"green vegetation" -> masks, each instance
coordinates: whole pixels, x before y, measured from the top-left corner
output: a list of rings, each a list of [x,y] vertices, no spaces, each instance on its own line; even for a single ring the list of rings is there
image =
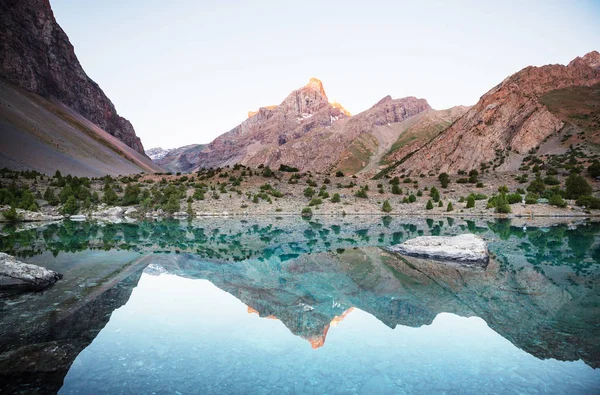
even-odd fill
[[[466,209],[467,208],[474,208],[475,206],[475,197],[471,195],[469,195],[467,199]]]
[[[362,187],[353,195],[360,198],[368,198],[367,192],[368,188]]]
[[[313,215],[312,210],[308,207],[306,207],[302,209],[301,214],[302,217],[309,217]]]
[[[449,202],[447,206],[447,207],[446,211],[449,212],[453,211],[454,209],[453,204],[452,206],[452,202]]]
[[[309,206],[316,206],[322,204],[323,202],[321,198],[314,198],[309,202]]]
[[[382,206],[382,211],[386,213],[388,213],[392,211],[392,207],[389,201],[390,200],[385,200]]]
[[[297,168],[293,167],[282,164],[281,164],[279,168],[279,171],[286,172],[297,172],[300,170]]]
[[[439,174],[438,179],[440,181],[442,189],[443,188],[447,188],[450,181],[450,178],[448,174],[444,172],[444,173]]]
[[[21,220],[21,218],[18,214],[14,205],[12,205],[10,209],[4,212],[3,215],[5,220],[11,223],[15,223]]]
[[[433,209],[433,204],[431,200],[428,200],[427,204],[426,205],[426,209],[429,210]]]
[[[331,202],[334,203],[339,203],[341,201],[339,193],[334,193],[331,199]]]
[[[566,187],[566,197],[569,199],[577,199],[582,196],[589,196],[592,192],[592,188],[586,180],[585,178],[573,172],[567,179],[565,183]]]

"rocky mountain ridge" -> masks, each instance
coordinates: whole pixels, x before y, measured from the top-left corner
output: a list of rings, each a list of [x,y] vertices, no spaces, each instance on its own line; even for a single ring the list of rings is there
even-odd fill
[[[63,29],[57,23],[48,0],[22,0],[18,1],[0,0],[0,65],[0,77],[10,83],[48,99],[60,102],[70,108],[144,156],[144,149],[130,122],[118,114],[113,104],[96,83],[88,77],[75,55],[74,48]]]
[[[442,133],[422,148],[408,154],[393,165],[395,167],[387,174],[405,174],[446,172],[451,174],[479,168],[483,165],[491,165],[497,157],[526,155],[529,151],[534,150],[545,140],[563,128],[564,122],[549,111],[539,100],[544,94],[561,89],[579,86],[588,87],[600,83],[600,53],[593,51],[582,57],[578,57],[567,65],[550,65],[539,67],[530,66],[512,75],[481,97],[480,101]]]
[[[230,131],[218,137],[206,146],[190,145],[170,152],[154,162],[172,171],[195,171],[201,168],[218,167],[239,163],[252,166],[265,165],[276,168],[284,164],[304,170],[323,171],[342,170],[353,174],[362,170],[372,162],[378,162],[398,137],[394,125],[431,108],[426,100],[413,97],[396,99],[386,96],[371,108],[353,116],[340,103],[330,102],[321,81],[312,77],[307,85],[292,92],[278,106],[267,106],[248,113],[249,118]]]

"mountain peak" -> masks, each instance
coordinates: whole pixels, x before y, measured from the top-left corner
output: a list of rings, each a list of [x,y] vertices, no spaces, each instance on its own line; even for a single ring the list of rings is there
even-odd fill
[[[322,83],[319,79],[315,78],[311,78],[305,88],[307,88],[315,90],[321,93],[322,96],[327,97]]]

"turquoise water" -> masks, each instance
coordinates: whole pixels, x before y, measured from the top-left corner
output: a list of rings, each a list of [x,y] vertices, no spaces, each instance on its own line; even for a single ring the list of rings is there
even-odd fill
[[[49,393],[407,393],[600,393],[600,223],[567,223],[554,226],[533,226],[527,222],[357,217],[305,221],[293,218],[261,218],[242,222],[236,219],[207,219],[190,222],[150,222],[138,224],[64,223],[31,230],[2,229],[1,250],[66,274],[63,280],[43,293],[0,299],[0,392]],[[469,232],[481,235],[489,244],[493,258],[485,270],[393,255],[381,248],[416,236],[431,234],[449,235]]]

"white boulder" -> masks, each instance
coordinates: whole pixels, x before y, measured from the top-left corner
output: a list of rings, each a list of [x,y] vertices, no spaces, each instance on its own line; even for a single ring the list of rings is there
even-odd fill
[[[477,264],[487,264],[489,260],[489,254],[486,242],[478,236],[471,234],[465,234],[456,236],[424,236],[408,240],[403,243],[389,247],[388,250],[399,254],[411,256],[468,263]]]
[[[24,263],[19,261],[12,256],[4,253],[0,253],[0,293],[4,292],[25,291],[38,291],[48,287],[63,277],[62,274],[34,265]]]

